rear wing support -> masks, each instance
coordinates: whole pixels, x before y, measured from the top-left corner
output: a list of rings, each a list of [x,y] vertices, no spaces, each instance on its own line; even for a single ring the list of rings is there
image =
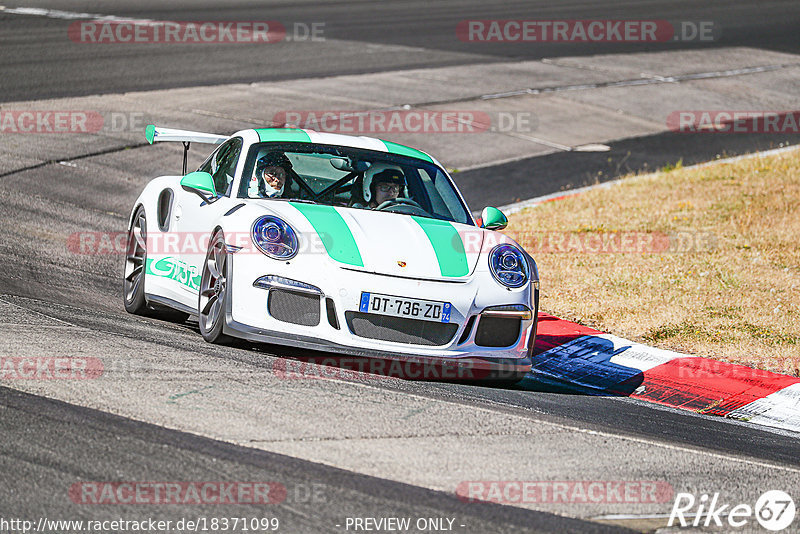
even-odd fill
[[[190,142],[186,141],[183,141],[184,150],[183,157],[183,169],[182,174],[185,175],[187,174],[188,157],[188,153],[190,146]]]
[[[145,130],[145,137],[150,144],[167,141],[178,142],[182,142],[184,147],[183,160],[183,174],[187,174],[188,154],[191,142],[210,144],[220,144],[228,139],[230,136],[198,132],[158,127],[154,125],[148,125]]]

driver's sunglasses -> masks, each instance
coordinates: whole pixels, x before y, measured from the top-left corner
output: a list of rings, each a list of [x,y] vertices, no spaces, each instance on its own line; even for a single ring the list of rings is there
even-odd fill
[[[387,192],[393,191],[397,193],[399,193],[400,189],[400,185],[398,184],[389,184],[385,183],[383,184],[379,184],[377,187],[378,190],[384,193],[389,193]]]
[[[282,168],[268,168],[264,170],[264,174],[267,175],[282,179],[285,179],[287,175],[286,170]]]

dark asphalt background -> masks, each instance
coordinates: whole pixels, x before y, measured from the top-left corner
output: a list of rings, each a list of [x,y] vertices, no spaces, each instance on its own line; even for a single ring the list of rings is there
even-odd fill
[[[800,134],[694,134],[665,132],[657,134],[608,142],[609,152],[557,152],[542,156],[523,159],[503,164],[455,173],[453,177],[473,212],[479,212],[484,206],[502,206],[559,191],[563,191],[607,181],[634,173],[655,171],[666,166],[673,166],[679,163],[686,166],[716,159],[796,144],[800,144]],[[485,187],[490,182],[493,187]]]
[[[370,517],[455,518],[454,531],[479,533],[532,532],[628,532],[625,530],[550,514],[491,504],[462,502],[450,494],[370,477],[273,453],[241,447],[23,393],[0,386],[0,427],[4,431],[0,444],[0,466],[5,474],[19,473],[15,481],[6,480],[0,493],[0,516],[37,522],[39,518],[80,520],[151,519],[178,522],[182,517],[193,521],[200,517],[277,518],[280,522],[279,532],[345,532],[346,517]],[[276,482],[286,487],[285,501],[275,504],[223,506],[207,505],[76,505],[70,499],[70,487],[77,481],[223,481]]]
[[[212,0],[168,2],[149,0],[134,3],[30,1],[23,6],[158,20],[232,21],[275,20],[290,28],[296,23],[324,22],[324,35],[331,45],[322,47],[292,41],[265,45],[189,44],[92,45],[72,42],[65,38],[71,20],[0,13],[0,102],[243,82],[268,81],[405,69],[597,54],[743,46],[795,53],[800,52],[800,3],[793,1],[754,2],[743,0],[709,3],[689,0],[617,2],[578,1],[567,3],[536,1],[489,2],[448,0],[433,2],[414,1],[258,2],[232,1],[223,6]],[[652,170],[682,160],[684,165],[710,160],[719,155],[735,155],[800,142],[800,135],[731,134],[727,135],[666,133],[615,142],[610,153],[559,153],[458,173],[455,177],[471,208],[477,212],[487,205],[502,205],[548,193],[608,180],[633,172]],[[713,42],[623,43],[462,43],[456,36],[455,26],[462,20],[515,19],[591,19],[595,18],[682,21],[714,21],[716,38]],[[478,187],[489,178],[497,187]]]
[[[190,0],[167,2],[148,0],[133,2],[43,1],[30,0],[19,4],[8,2],[6,7],[39,7],[159,20],[200,21],[275,20],[290,28],[295,23],[324,22],[325,39],[353,41],[345,48],[331,46],[329,51],[314,47],[312,52],[292,41],[267,45],[193,44],[89,45],[65,40],[69,20],[0,14],[0,102],[190,86],[289,79],[484,62],[538,59],[552,57],[694,48],[745,46],[791,52],[800,51],[800,4],[794,0],[753,2],[749,0],[701,3],[694,0],[647,0],[616,2],[584,1],[560,2],[517,0],[498,2],[474,0],[337,1],[323,2],[308,0],[277,2]],[[715,42],[633,43],[462,43],[456,36],[455,26],[462,20],[513,19],[598,19],[713,21],[721,31]],[[365,45],[369,44],[425,48],[422,54]]]

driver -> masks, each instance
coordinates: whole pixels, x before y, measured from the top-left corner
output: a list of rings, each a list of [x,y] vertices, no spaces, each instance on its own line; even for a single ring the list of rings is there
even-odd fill
[[[286,156],[281,152],[274,151],[267,154],[262,157],[256,162],[255,171],[249,185],[248,196],[258,196],[263,198],[282,197],[289,173],[292,167],[290,162]]]
[[[369,199],[368,208],[375,209],[385,202],[397,199],[401,192],[405,190],[406,183],[405,178],[401,170],[393,168],[388,168],[373,175],[371,180],[364,180],[364,198]]]

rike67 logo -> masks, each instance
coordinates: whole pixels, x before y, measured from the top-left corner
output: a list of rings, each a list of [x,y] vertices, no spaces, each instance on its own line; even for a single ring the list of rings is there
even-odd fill
[[[779,490],[770,490],[761,495],[755,502],[755,506],[744,503],[734,505],[720,501],[720,493],[715,493],[711,496],[704,494],[697,498],[692,493],[677,493],[669,519],[668,526],[691,527],[710,527],[741,528],[750,524],[754,518],[764,529],[776,532],[788,528],[794,520],[796,511],[794,500],[786,492]]]

